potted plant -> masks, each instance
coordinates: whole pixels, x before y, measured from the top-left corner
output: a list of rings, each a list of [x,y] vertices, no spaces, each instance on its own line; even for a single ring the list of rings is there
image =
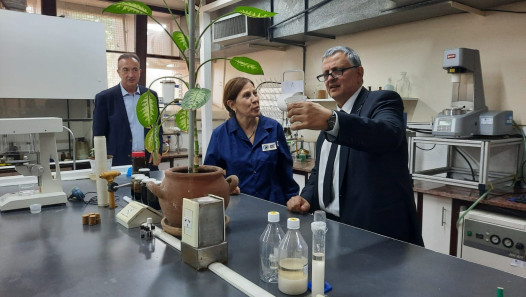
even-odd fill
[[[196,52],[199,47],[204,32],[210,28],[212,24],[225,17],[237,13],[253,18],[269,18],[277,14],[253,7],[241,6],[237,7],[231,12],[225,14],[211,21],[198,37],[195,36],[195,24],[202,4],[195,6],[195,0],[185,1],[185,15],[188,26],[188,36],[183,32],[180,25],[165,0],[163,1],[179,30],[171,33],[164,28],[179,50],[181,55],[187,66],[189,77],[187,82],[181,78],[173,76],[157,78],[151,83],[150,87],[155,81],[168,78],[178,80],[186,85],[188,90],[184,95],[181,102],[181,110],[176,115],[177,126],[184,131],[188,131],[189,149],[189,172],[197,172],[198,165],[199,146],[197,138],[196,115],[197,109],[201,107],[210,99],[211,91],[205,88],[200,88],[196,82],[200,68],[207,63],[219,59],[230,60],[230,64],[236,69],[243,72],[256,75],[262,75],[263,71],[259,63],[247,57],[215,58],[201,62],[199,67],[195,68]],[[141,95],[137,105],[137,115],[140,122],[143,126],[150,129],[145,138],[145,147],[155,158],[159,158],[159,149],[161,142],[158,136],[161,124],[169,118],[159,120],[160,116],[170,104],[175,104],[175,100],[165,106],[160,114],[158,109],[157,100],[149,90]],[[112,4],[102,11],[119,14],[127,14],[146,15],[160,25],[153,15],[149,6],[141,2],[135,1],[123,1]]]
[[[197,137],[196,116],[197,109],[201,107],[210,99],[211,91],[196,84],[199,70],[203,65],[217,59],[227,59],[234,68],[240,71],[251,74],[264,74],[258,62],[246,57],[218,58],[202,61],[199,67],[195,68],[196,51],[199,47],[204,32],[210,28],[212,24],[225,17],[236,13],[255,18],[271,18],[275,13],[251,7],[241,6],[236,8],[231,12],[221,16],[211,22],[196,39],[195,27],[197,23],[196,10],[199,14],[201,3],[196,8],[194,0],[185,1],[185,14],[189,35],[182,32],[181,28],[165,0],[163,1],[179,30],[171,33],[164,29],[176,45],[187,66],[189,75],[188,82],[179,77],[162,77],[151,82],[168,78],[178,80],[186,85],[188,90],[184,95],[181,102],[181,109],[176,115],[177,126],[184,131],[188,131],[189,146],[189,167],[167,169],[161,186],[150,183],[147,186],[158,198],[164,217],[161,223],[164,230],[173,235],[181,235],[182,198],[195,198],[213,194],[224,198],[225,209],[229,201],[229,194],[237,185],[237,177],[229,177],[225,180],[222,168],[211,166],[199,166],[198,160],[199,148]],[[145,148],[157,158],[161,141],[158,137],[161,125],[168,119],[159,119],[169,104],[159,113],[157,100],[151,92],[147,91],[140,96],[137,106],[137,115],[140,122],[143,126],[150,129],[145,138]],[[120,1],[109,6],[103,11],[120,14],[128,14],[145,15],[160,24],[154,17],[150,8],[142,2],[130,1]]]

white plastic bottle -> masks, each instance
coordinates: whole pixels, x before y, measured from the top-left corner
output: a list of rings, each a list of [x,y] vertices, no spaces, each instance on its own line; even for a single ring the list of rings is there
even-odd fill
[[[285,234],[280,225],[279,224],[280,219],[279,212],[271,211],[268,214],[268,223],[259,240],[259,253],[260,257],[259,274],[262,281],[269,283],[278,283],[278,267],[279,245]]]
[[[290,295],[297,295],[305,293],[307,290],[308,276],[308,247],[299,230],[300,224],[300,220],[297,218],[288,218],[287,225],[288,230],[280,244],[279,249],[279,260],[278,283],[278,288],[282,293]]]

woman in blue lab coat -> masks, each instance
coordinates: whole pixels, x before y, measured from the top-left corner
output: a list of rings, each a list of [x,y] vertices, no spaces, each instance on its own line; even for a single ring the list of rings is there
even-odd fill
[[[254,84],[251,80],[241,77],[237,77],[228,81],[223,91],[223,103],[231,117],[213,131],[205,159],[204,164],[218,166],[226,170],[226,175],[237,175],[239,179],[239,187],[241,192],[284,205],[293,196],[298,195],[299,187],[293,178],[292,167],[293,162],[282,127],[278,122],[273,119],[263,116],[260,111],[259,100]]]

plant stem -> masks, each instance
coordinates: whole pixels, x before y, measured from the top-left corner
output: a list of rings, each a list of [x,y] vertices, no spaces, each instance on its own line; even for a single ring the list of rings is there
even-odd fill
[[[195,76],[191,74],[195,73],[195,52],[196,50],[194,46],[195,42],[195,21],[196,17],[195,8],[195,0],[188,0],[188,18],[187,20],[188,24],[189,46],[189,55],[188,53],[189,61],[188,67],[189,79],[189,88],[191,89],[195,88]],[[194,142],[194,133],[192,133],[196,127],[196,110],[190,110],[189,115],[189,142],[190,144]],[[189,163],[188,170],[192,172],[197,172],[197,167],[192,165],[194,165],[194,150],[188,150],[188,157]]]

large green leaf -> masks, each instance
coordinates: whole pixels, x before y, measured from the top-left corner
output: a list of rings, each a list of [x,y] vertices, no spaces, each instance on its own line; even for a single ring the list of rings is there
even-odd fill
[[[160,140],[158,134],[159,136],[159,131],[160,127],[159,126],[155,126],[151,129],[150,129],[146,135],[144,140],[145,144],[145,149],[154,155],[154,162],[156,162],[159,157]]]
[[[195,110],[199,108],[205,104],[209,99],[211,96],[211,92],[209,89],[201,88],[198,89],[196,88],[192,89],[191,89],[185,94],[181,104],[181,107],[186,110]]]
[[[141,2],[135,1],[121,1],[116,3],[112,4],[104,9],[103,12],[108,12],[118,14],[130,14],[143,15],[152,16],[152,11],[150,7]]]
[[[252,7],[243,6],[239,6],[234,9],[234,12],[236,12],[247,16],[253,18],[269,18],[275,16],[277,13],[267,11]]]
[[[230,60],[230,64],[236,69],[243,72],[256,75],[260,75],[264,74],[264,73],[259,63],[256,61],[246,57],[235,57]]]
[[[179,31],[174,31],[176,32],[173,32],[172,38],[179,50],[183,53],[188,49],[188,39],[186,35]]]
[[[181,110],[177,112],[176,119],[176,123],[177,127],[183,131],[187,132],[189,128],[189,112],[186,110]]]
[[[136,108],[136,112],[138,119],[142,126],[146,127],[150,127],[156,123],[158,117],[158,113],[157,98],[151,93],[148,88],[148,91],[142,94],[139,99]]]

